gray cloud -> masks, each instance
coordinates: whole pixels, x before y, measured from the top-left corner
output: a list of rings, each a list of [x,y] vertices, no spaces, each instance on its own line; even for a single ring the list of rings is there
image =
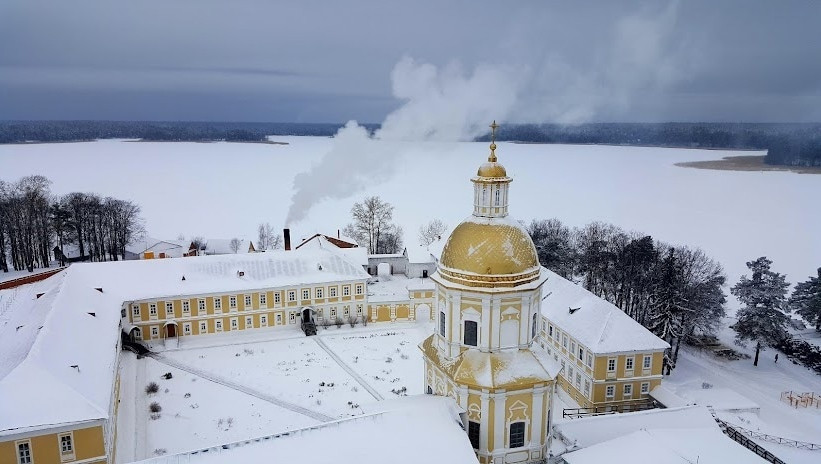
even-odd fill
[[[696,120],[801,121],[820,119],[821,61],[817,59],[821,33],[816,23],[821,16],[821,2],[773,2],[761,0],[564,2],[523,1],[510,4],[488,1],[319,1],[209,0],[77,1],[4,0],[0,7],[0,119],[41,119],[62,118],[341,121],[353,119],[378,122],[404,102],[391,79],[391,72],[405,55],[445,70],[455,65],[469,73],[498,66],[517,99],[508,111],[508,120],[616,120],[637,121]],[[406,110],[402,117],[421,117]]]

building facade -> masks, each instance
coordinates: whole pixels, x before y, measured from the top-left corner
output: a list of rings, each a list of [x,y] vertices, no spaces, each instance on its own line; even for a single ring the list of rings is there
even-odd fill
[[[539,264],[535,248],[527,232],[515,221],[508,218],[508,188],[512,180],[495,157],[495,143],[491,143],[490,157],[472,180],[474,187],[474,213],[453,230],[443,250],[437,271],[433,274],[436,320],[434,333],[420,344],[425,363],[425,386],[427,393],[453,397],[466,411],[465,429],[481,463],[537,462],[547,458],[551,420],[551,402],[558,366],[538,345],[542,285],[547,281],[545,271]]]

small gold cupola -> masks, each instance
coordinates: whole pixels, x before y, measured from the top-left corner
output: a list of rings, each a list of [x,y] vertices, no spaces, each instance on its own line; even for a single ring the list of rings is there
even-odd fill
[[[477,176],[471,179],[474,184],[474,216],[483,217],[503,217],[508,215],[508,188],[512,180],[507,174],[505,167],[498,162],[496,154],[495,133],[499,126],[495,121],[490,125],[491,135],[490,153],[487,161],[478,168]]]

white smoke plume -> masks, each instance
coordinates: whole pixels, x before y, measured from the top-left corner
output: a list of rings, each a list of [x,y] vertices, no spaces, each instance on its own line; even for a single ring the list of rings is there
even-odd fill
[[[468,75],[457,62],[440,69],[435,66],[405,57],[397,63],[392,73],[393,95],[404,102],[402,106],[388,115],[377,132],[371,137],[366,129],[351,120],[334,135],[332,148],[309,171],[298,174],[294,181],[295,191],[285,224],[289,225],[304,219],[312,206],[327,198],[345,198],[361,190],[375,179],[387,179],[393,174],[397,159],[401,156],[402,144],[397,142],[434,140],[441,141],[469,140],[485,132],[489,121],[506,117],[517,100],[518,85],[513,70],[504,66],[480,65]]]
[[[469,73],[456,61],[442,68],[405,57],[396,64],[391,74],[393,96],[404,103],[385,118],[380,129],[372,136],[354,121],[349,122],[335,134],[332,147],[310,171],[297,174],[294,183],[295,191],[286,220],[286,226],[301,221],[315,204],[330,198],[346,198],[362,190],[376,179],[388,179],[393,175],[405,141],[450,141],[469,140],[486,132],[489,121],[579,123],[591,120],[606,107],[611,110],[627,107],[638,95],[660,89],[680,79],[685,72],[681,62],[686,56],[684,44],[675,43],[672,34],[677,16],[677,1],[658,12],[642,10],[616,21],[610,39],[604,47],[594,71],[581,72],[555,52],[547,51],[526,64],[479,64]]]

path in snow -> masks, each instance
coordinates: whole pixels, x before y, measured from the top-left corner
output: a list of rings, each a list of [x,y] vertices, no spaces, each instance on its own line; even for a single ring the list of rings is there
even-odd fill
[[[326,415],[263,393],[259,391],[192,367],[186,364],[172,360],[160,354],[152,353],[148,355],[157,361],[213,382],[255,397],[271,403],[283,408],[306,416],[321,422],[328,422],[336,420],[336,419]]]
[[[376,400],[381,401],[385,398],[380,394],[352,369],[332,350],[324,343],[319,336],[311,337],[333,360],[355,380],[373,396]]]

